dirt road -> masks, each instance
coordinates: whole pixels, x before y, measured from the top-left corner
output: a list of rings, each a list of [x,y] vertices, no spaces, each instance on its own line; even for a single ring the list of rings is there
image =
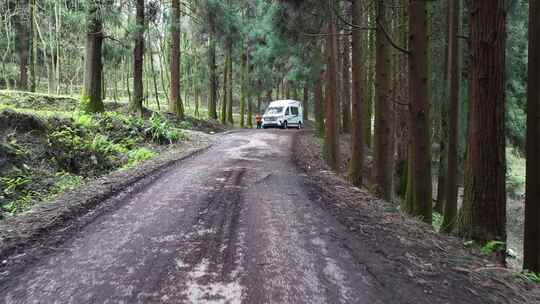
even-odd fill
[[[116,207],[81,228],[51,254],[40,258],[27,268],[9,278],[9,282],[0,287],[1,301],[7,303],[461,303],[459,296],[452,300],[427,294],[423,286],[410,282],[405,272],[396,287],[380,281],[365,263],[385,264],[383,255],[361,255],[368,249],[361,235],[344,226],[331,214],[314,201],[304,183],[307,177],[295,165],[291,158],[294,130],[271,130],[267,131],[243,131],[226,135],[208,151],[176,165],[146,187],[123,197]],[[470,303],[482,303],[473,299]]]

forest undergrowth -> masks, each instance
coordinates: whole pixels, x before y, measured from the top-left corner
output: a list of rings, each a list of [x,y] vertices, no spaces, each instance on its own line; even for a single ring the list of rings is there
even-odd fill
[[[0,206],[9,217],[31,209],[34,205],[52,200],[60,194],[78,187],[89,180],[94,179],[114,171],[128,169],[154,157],[162,152],[171,150],[191,139],[190,133],[194,130],[209,133],[222,131],[223,127],[215,121],[196,119],[188,116],[185,121],[179,121],[169,114],[149,111],[147,120],[129,114],[122,103],[106,103],[107,112],[100,114],[88,114],[78,111],[78,100],[68,97],[0,91],[0,190]]]

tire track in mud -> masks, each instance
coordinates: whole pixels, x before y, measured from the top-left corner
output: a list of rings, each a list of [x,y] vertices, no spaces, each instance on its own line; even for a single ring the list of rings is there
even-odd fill
[[[182,301],[193,303],[204,301],[208,303],[241,303],[243,289],[240,284],[240,277],[242,273],[240,260],[242,256],[241,249],[242,236],[239,230],[243,199],[242,194],[243,182],[246,172],[246,168],[226,168],[214,180],[219,184],[202,197],[203,202],[194,221],[192,231],[187,234],[183,242],[188,248],[184,247],[176,261],[178,276],[182,282]]]

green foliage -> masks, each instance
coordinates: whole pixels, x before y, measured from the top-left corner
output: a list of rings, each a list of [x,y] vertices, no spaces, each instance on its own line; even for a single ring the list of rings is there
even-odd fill
[[[140,148],[128,152],[128,161],[125,167],[129,168],[135,166],[141,162],[153,158],[157,155],[157,153],[153,151],[146,148]]]
[[[525,280],[535,283],[540,283],[540,273],[536,273],[526,270],[521,271],[523,272],[516,274],[520,277]]]
[[[519,197],[525,193],[526,169],[526,162],[524,157],[518,152],[514,149],[507,149],[506,154],[507,167],[506,178],[506,182],[507,192],[510,197],[514,199],[519,199]]]
[[[183,120],[185,121],[180,122],[178,126],[178,128],[182,129],[186,129],[188,130],[193,129],[193,123],[191,121],[187,121]]]
[[[27,186],[32,182],[32,178],[28,176],[21,176],[7,177],[0,177],[0,184],[3,188],[1,195],[2,201],[7,199],[8,203],[2,206],[5,211],[11,214],[15,214],[26,210],[32,203],[34,199],[38,194]]]
[[[86,114],[77,112],[73,117],[76,124],[81,126],[85,128],[92,128],[97,126],[91,115]]]
[[[434,230],[439,231],[442,225],[443,221],[443,215],[437,212],[433,212],[432,221],[432,226],[436,229]]]
[[[487,242],[481,249],[481,253],[484,255],[490,255],[504,248],[505,242],[500,241],[496,240],[494,240]]]
[[[155,143],[162,144],[169,143],[171,144],[176,142],[183,138],[184,138],[183,133],[179,130],[172,127],[167,119],[164,118],[161,114],[157,113],[153,113],[150,119],[150,126],[146,129],[146,133]]]
[[[52,192],[48,197],[53,197],[59,194],[76,188],[80,186],[84,182],[84,178],[80,176],[71,174],[70,173],[61,171],[55,174],[56,180]]]
[[[506,52],[506,96],[507,100],[506,105],[506,109],[505,126],[508,143],[523,153],[525,148],[526,110],[527,65],[528,61],[528,5],[527,1],[512,1],[509,7],[509,14],[507,27],[508,37]]]
[[[0,182],[3,186],[3,191],[2,191],[4,195],[10,195],[21,189],[31,181],[31,178],[26,176],[19,176],[11,178],[9,177],[4,177],[0,178]]]

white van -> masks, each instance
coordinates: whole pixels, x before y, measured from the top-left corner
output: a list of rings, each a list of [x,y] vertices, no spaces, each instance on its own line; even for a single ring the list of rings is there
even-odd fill
[[[302,103],[298,101],[292,100],[280,100],[271,102],[263,116],[262,127],[264,128],[273,127],[277,127],[285,129],[289,127],[295,127],[299,129],[303,127],[303,110]]]

